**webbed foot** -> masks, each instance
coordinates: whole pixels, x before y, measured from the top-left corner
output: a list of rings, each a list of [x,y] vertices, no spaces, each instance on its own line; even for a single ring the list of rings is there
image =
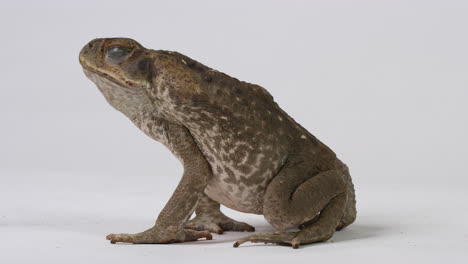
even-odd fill
[[[317,230],[306,229],[296,232],[282,232],[268,233],[254,234],[240,239],[232,245],[236,247],[246,242],[260,243],[262,242],[266,244],[271,243],[281,245],[291,245],[295,249],[299,248],[300,245],[308,244],[316,242],[327,241],[333,234],[333,232],[317,232]]]

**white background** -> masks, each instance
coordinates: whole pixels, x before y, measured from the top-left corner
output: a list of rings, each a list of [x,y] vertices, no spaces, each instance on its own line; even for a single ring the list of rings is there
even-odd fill
[[[0,263],[166,263],[170,261],[200,263],[283,263],[326,262],[419,263],[468,263],[468,196],[466,192],[468,155],[468,1],[437,1],[238,1],[82,1],[1,1],[0,13]],[[329,146],[350,166],[357,192],[358,218],[355,224],[336,234],[331,241],[294,250],[288,247],[248,243],[235,250],[231,244],[244,233],[229,233],[209,241],[168,245],[111,245],[104,238],[108,233],[137,232],[151,226],[180,179],[182,169],[177,160],[161,145],[146,137],[121,114],[111,108],[97,89],[84,75],[78,62],[78,54],[82,46],[95,37],[130,36],[149,48],[179,51],[209,66],[243,80],[259,84],[268,89],[282,108]],[[262,217],[224,210],[228,215],[255,225],[260,232],[273,230]]]

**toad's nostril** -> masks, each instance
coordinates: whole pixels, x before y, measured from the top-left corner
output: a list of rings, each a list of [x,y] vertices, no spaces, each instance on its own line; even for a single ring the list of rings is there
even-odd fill
[[[88,43],[88,46],[91,50],[92,48],[94,44],[95,43]]]

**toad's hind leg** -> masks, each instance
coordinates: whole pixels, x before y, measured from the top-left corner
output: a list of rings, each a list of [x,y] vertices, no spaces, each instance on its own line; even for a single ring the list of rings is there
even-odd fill
[[[332,170],[321,172],[311,177],[306,175],[301,168],[291,167],[285,166],[282,170],[273,180],[268,187],[265,195],[264,208],[264,213],[265,217],[274,227],[280,231],[275,233],[255,234],[241,239],[234,244],[235,248],[246,241],[282,244],[289,244],[296,248],[301,244],[305,244],[327,240],[332,237],[334,233],[339,226],[346,212],[348,196],[348,176],[347,171],[339,167]],[[301,226],[305,226],[299,231],[295,232],[288,232],[284,230]],[[318,216],[317,220],[310,221]]]
[[[279,245],[288,244],[297,249],[301,244],[306,244],[329,240],[333,235],[340,218],[339,213],[344,205],[346,198],[344,194],[339,194],[337,197],[333,198],[321,212],[320,215],[316,221],[304,227],[299,231],[295,232],[286,232],[264,233],[256,234],[242,238],[235,243],[233,247],[238,247],[239,245],[249,241],[255,243],[259,242],[281,244]]]

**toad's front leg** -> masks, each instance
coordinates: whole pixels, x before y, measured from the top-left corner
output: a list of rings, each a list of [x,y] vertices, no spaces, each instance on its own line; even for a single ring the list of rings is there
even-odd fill
[[[113,243],[118,242],[140,244],[158,244],[190,241],[194,241],[202,238],[213,239],[209,231],[200,231],[184,229],[184,227],[197,205],[207,184],[207,179],[211,173],[209,165],[201,152],[198,148],[188,130],[184,127],[173,124],[164,124],[166,139],[165,143],[174,154],[182,161],[184,168],[184,174],[180,182],[172,196],[160,214],[155,224],[155,226],[143,232],[135,234],[111,234],[106,237]]]
[[[106,238],[112,243],[120,242],[124,243],[143,244],[163,244],[190,241],[194,241],[203,238],[211,240],[213,235],[208,231],[199,231],[183,228],[193,212],[200,197],[203,184],[199,181],[194,181],[190,178],[195,178],[189,168],[185,167],[184,175],[176,190],[169,201],[161,212],[157,220],[155,225],[151,228],[143,232],[135,234],[109,234]]]
[[[198,231],[187,229],[181,231],[175,230],[164,230],[158,229],[156,226],[152,228],[140,233],[134,234],[109,234],[106,238],[113,244],[119,242],[123,243],[144,244],[163,244],[181,242],[191,241],[195,241],[201,238],[205,238],[210,241],[212,238],[210,231]]]

